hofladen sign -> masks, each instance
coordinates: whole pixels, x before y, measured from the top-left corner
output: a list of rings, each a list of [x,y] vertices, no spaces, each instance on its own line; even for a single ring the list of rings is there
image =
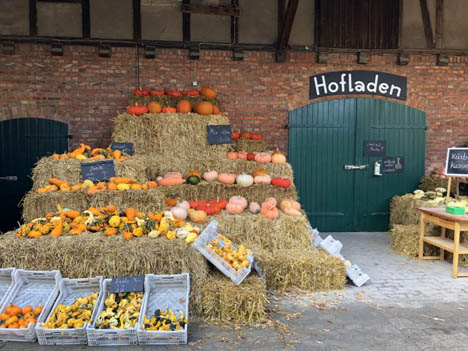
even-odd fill
[[[396,75],[382,72],[355,70],[357,71],[344,71],[328,72],[310,77],[310,99],[313,99],[325,96],[333,95],[354,94],[362,94],[379,95],[402,100],[407,100],[407,81],[406,77]]]

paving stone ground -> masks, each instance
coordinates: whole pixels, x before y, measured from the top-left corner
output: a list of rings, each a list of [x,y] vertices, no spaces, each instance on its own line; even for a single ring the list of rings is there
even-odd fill
[[[359,289],[348,284],[344,290],[322,293],[299,293],[289,294],[281,299],[271,298],[271,321],[256,328],[224,328],[208,326],[198,322],[191,323],[189,330],[189,345],[148,347],[138,346],[112,347],[108,350],[251,350],[340,350],[436,351],[443,350],[468,351],[468,278],[451,279],[451,264],[447,262],[431,261],[418,262],[390,251],[387,233],[331,233],[344,244],[342,254],[360,267],[372,280]],[[0,351],[19,350],[105,350],[105,348],[95,348],[84,346],[40,346],[36,344],[0,343]]]

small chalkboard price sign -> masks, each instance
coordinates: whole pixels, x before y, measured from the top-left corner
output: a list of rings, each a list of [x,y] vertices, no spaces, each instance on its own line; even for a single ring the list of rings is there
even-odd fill
[[[133,155],[133,143],[123,142],[113,142],[111,145],[111,149],[112,151],[119,150],[123,153],[127,154],[128,155]]]
[[[446,164],[446,176],[464,177],[468,177],[468,148],[449,148],[447,153]]]
[[[396,157],[387,157],[383,159],[383,173],[402,173],[404,170],[404,157],[400,156]]]
[[[137,292],[144,290],[144,283],[145,275],[138,275],[140,276],[135,276],[117,277],[112,279],[111,284],[109,291],[112,293]]]
[[[81,163],[82,179],[84,180],[88,179],[94,182],[107,181],[112,177],[115,177],[114,163],[113,160],[106,160],[102,161],[93,162],[85,163]]]
[[[229,125],[207,125],[207,134],[208,144],[212,145],[221,144],[232,144],[232,137],[231,126]]]
[[[382,140],[365,140],[364,143],[364,156],[373,157],[382,157],[386,156],[386,141]]]

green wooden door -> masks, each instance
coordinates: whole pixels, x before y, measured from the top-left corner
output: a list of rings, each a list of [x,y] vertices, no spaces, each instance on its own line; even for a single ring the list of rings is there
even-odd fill
[[[425,113],[407,106],[383,100],[365,99],[342,99],[326,101],[302,107],[291,112],[289,118],[289,159],[294,170],[295,182],[301,202],[312,225],[322,231],[384,231],[388,229],[389,203],[392,196],[412,191],[419,183],[419,179],[424,175],[425,163]],[[364,157],[363,146],[365,140],[386,140],[386,156],[404,157],[404,169],[402,173],[383,173],[383,176],[374,176],[374,161],[383,161],[383,157]],[[359,170],[345,170],[345,165],[364,166]]]
[[[0,192],[2,196],[0,203],[0,210],[2,214],[0,224],[0,232],[5,232],[14,229],[21,217],[20,203],[22,198],[32,188],[31,171],[35,164],[40,158],[55,152],[62,153],[68,151],[68,124],[51,120],[35,118],[20,118],[0,122]]]

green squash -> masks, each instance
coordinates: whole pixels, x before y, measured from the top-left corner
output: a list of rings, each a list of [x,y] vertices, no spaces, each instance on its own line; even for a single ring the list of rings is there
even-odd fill
[[[187,184],[195,185],[199,184],[200,180],[200,178],[199,177],[195,175],[192,175],[186,179]]]

